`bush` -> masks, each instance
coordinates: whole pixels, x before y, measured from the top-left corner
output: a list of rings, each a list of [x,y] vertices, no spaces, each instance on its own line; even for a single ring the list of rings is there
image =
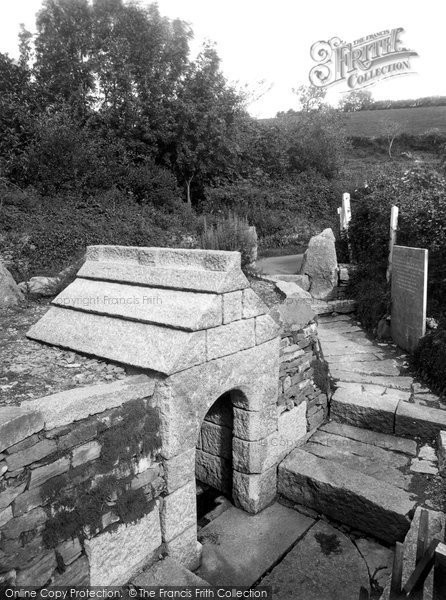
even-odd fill
[[[363,265],[353,274],[348,287],[348,294],[357,300],[357,316],[366,330],[374,333],[379,320],[390,313],[390,289],[386,281],[385,272],[385,268],[373,265]]]
[[[385,271],[388,255],[390,208],[393,203],[399,207],[399,218],[397,240],[399,245],[425,248],[429,249],[428,304],[428,315],[436,317],[446,314],[446,179],[434,170],[422,167],[399,173],[378,177],[352,199],[352,219],[349,230],[354,259],[361,265],[373,265],[381,272]]]
[[[246,218],[239,217],[235,214],[230,214],[225,218],[218,217],[215,222],[209,225],[205,219],[204,224],[204,230],[201,236],[201,244],[202,248],[218,250],[237,251],[241,252],[241,262],[242,266],[247,266],[256,260],[257,256],[257,237],[255,228],[250,226]]]
[[[341,192],[333,181],[327,179],[315,171],[309,171],[277,180],[263,176],[253,179],[243,179],[206,189],[206,198],[200,207],[204,213],[221,215],[231,211],[246,218],[255,226],[263,247],[280,247],[289,244],[291,239],[294,245],[305,245],[311,236],[327,227],[337,227],[336,209]]]
[[[437,389],[439,393],[446,394],[446,371],[445,367],[446,361],[446,321],[442,321],[436,330],[429,333],[420,340],[414,353],[413,359],[414,365],[422,377]]]
[[[146,246],[183,246],[184,237],[196,238],[200,223],[195,214],[181,204],[172,214],[148,204],[139,204],[129,195],[115,189],[85,199],[75,195],[66,196],[42,197],[33,190],[10,195],[2,210],[2,223],[0,231],[0,253],[8,258],[8,264],[15,279],[21,281],[35,275],[55,275],[63,268],[79,258],[85,251],[86,245],[107,244]]]

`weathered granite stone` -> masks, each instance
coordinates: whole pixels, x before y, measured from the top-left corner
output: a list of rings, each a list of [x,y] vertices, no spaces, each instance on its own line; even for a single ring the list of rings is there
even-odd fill
[[[363,443],[377,446],[385,449],[415,457],[417,454],[417,445],[416,441],[402,438],[364,429],[355,427],[334,421],[330,422],[322,426],[320,430],[346,438],[356,440]]]
[[[336,390],[332,398],[331,405],[331,418],[336,421],[359,427],[375,430],[384,433],[393,433],[394,429],[395,415],[399,403],[401,399],[401,393],[397,390],[385,390],[384,395],[382,388],[375,389],[376,386],[372,386],[357,384],[346,384]]]
[[[315,314],[322,315],[332,314],[334,312],[344,314],[352,313],[356,312],[357,304],[356,300],[350,299],[343,300],[331,300],[327,301],[319,300],[313,300],[312,306]]]
[[[289,452],[299,441],[303,439],[307,432],[306,411],[305,402],[292,409],[281,414],[278,420],[279,448],[280,454]]]
[[[230,492],[232,484],[232,462],[228,459],[223,458],[197,449],[196,454],[195,473],[198,480],[224,493]]]
[[[129,318],[146,323],[152,323],[192,331],[214,327],[222,324],[222,299],[217,294],[201,293],[185,294],[185,291],[159,288],[154,289],[140,286],[109,282],[88,280],[78,278],[53,300],[53,304],[57,306],[115,317]],[[241,319],[241,290],[231,294],[238,294],[240,309],[238,318]]]
[[[390,549],[380,544],[373,540],[365,538],[361,538],[356,540],[355,539],[355,544],[367,564],[370,579],[376,582],[379,587],[384,588],[392,572],[393,558],[394,552]]]
[[[92,441],[78,447],[73,450],[72,461],[72,466],[75,467],[85,463],[96,459],[100,457],[101,451],[101,445],[96,441]]]
[[[278,336],[280,332],[280,328],[276,322],[272,319],[270,315],[263,315],[255,318],[255,343],[258,345],[266,342]]]
[[[18,570],[17,574],[16,585],[19,586],[24,586],[41,587],[47,583],[48,583],[57,565],[54,550],[41,557],[35,562],[25,568]]]
[[[40,430],[44,428],[44,420],[42,414],[36,410],[20,407],[13,406],[0,408],[0,451],[9,448]]]
[[[404,436],[419,437],[429,440],[434,440],[438,435],[440,430],[446,429],[446,411],[407,402],[400,402],[396,411],[395,434]]]
[[[169,494],[193,480],[195,476],[195,448],[193,448],[163,462],[166,482],[167,492]]]
[[[27,405],[33,409],[41,411],[40,422],[42,421],[42,414],[47,430],[71,424],[76,421],[84,419],[91,415],[97,414],[122,405],[127,401],[146,398],[152,396],[155,386],[156,380],[145,375],[136,375],[116,382],[72,389],[27,402]]]
[[[272,586],[272,593],[274,598],[292,598],[306,600],[358,600],[360,587],[370,590],[369,574],[364,560],[349,537],[325,522],[319,520],[273,570],[262,581],[262,585]]]
[[[310,281],[308,275],[296,274],[279,274],[277,275],[270,275],[264,278],[279,282],[277,281],[287,282],[293,282],[305,291],[309,291],[310,287]]]
[[[36,487],[41,485],[48,480],[56,476],[60,475],[68,470],[70,466],[70,461],[69,457],[63,457],[59,459],[44,466],[32,470],[30,483],[29,488],[32,489]]]
[[[316,314],[312,306],[312,299],[305,297],[301,297],[296,294],[291,297],[286,299],[281,303],[270,308],[269,314],[282,328],[284,332],[300,329],[310,322]],[[300,290],[303,295],[308,293]]]
[[[329,300],[338,281],[338,270],[334,236],[331,229],[325,229],[322,233],[311,238],[304,256],[301,268],[301,274],[307,275],[310,280],[310,293],[315,299]]]
[[[223,324],[227,324],[233,321],[240,320],[242,317],[242,296],[243,292],[241,290],[237,291],[224,294],[222,298],[223,302]],[[220,321],[217,325],[222,323]]]
[[[236,321],[226,325],[207,330],[207,360],[210,360],[234,353],[251,347],[256,344],[255,338],[254,319],[245,319],[247,320]]]
[[[85,550],[89,560],[90,568],[90,585],[94,586],[111,585],[121,585],[125,583],[135,574],[145,566],[148,560],[161,545],[161,534],[158,503],[155,503],[153,510],[137,522],[133,524],[119,526],[116,530],[104,532],[95,537],[85,540]]]
[[[251,441],[262,439],[277,430],[278,425],[277,412],[277,404],[272,404],[257,412],[253,412],[238,408],[234,408],[234,423],[233,430],[234,436],[240,439]]]
[[[6,458],[6,462],[10,471],[13,471],[32,463],[40,460],[47,456],[56,450],[56,441],[44,439],[27,449],[14,453]]]
[[[155,406],[159,408],[161,422],[162,452],[163,458],[171,458],[183,452],[195,447],[202,423],[209,409],[218,398],[230,390],[239,390],[243,394],[234,396],[234,406],[254,412],[259,411],[275,402],[277,398],[278,364],[278,351],[279,339],[275,338],[269,342],[229,356],[211,361],[203,365],[174,374],[164,383],[158,385],[153,400]]]
[[[433,463],[429,461],[424,460],[420,460],[415,458],[411,460],[410,470],[417,473],[436,475],[438,474],[438,470],[437,466]]]
[[[259,512],[275,499],[277,492],[277,469],[275,466],[260,474],[247,474],[234,471],[233,476],[233,490],[235,503],[249,513],[255,514]]]
[[[139,322],[67,309],[55,305],[27,332],[27,336],[35,340],[58,346],[68,347],[74,351],[93,355],[137,367],[145,368],[167,374],[205,361],[205,331],[189,332],[159,325]]]
[[[201,428],[201,432],[202,450],[211,454],[227,458],[231,458],[232,454],[232,429],[204,421],[204,422]]]
[[[87,248],[86,262],[77,275],[83,278],[144,284],[148,286],[219,293],[229,292],[250,287],[249,283],[241,270],[240,253],[208,250],[190,250],[163,248],[148,248],[117,246],[91,246]]]
[[[68,586],[73,587],[88,586],[90,582],[89,565],[87,556],[83,556],[68,566],[63,573],[57,573],[53,578],[51,586],[60,587]]]
[[[181,488],[166,496],[164,499],[161,511],[161,529],[164,542],[170,541],[179,535],[188,528],[196,525],[196,505],[195,482],[190,482]]]
[[[138,489],[142,487],[146,486],[153,482],[158,478],[159,474],[159,465],[148,468],[137,475],[131,482],[131,489]]]
[[[131,583],[137,588],[142,588],[154,586],[162,587],[166,585],[167,580],[170,586],[191,587],[200,587],[198,586],[208,587],[208,583],[193,573],[183,566],[175,559],[167,557],[157,562],[136,577],[132,579]]]
[[[322,459],[300,449],[295,449],[279,466],[278,488],[280,493],[291,500],[314,509],[332,518],[390,543],[403,540],[410,524],[409,516],[416,504],[409,493],[384,482],[377,486],[375,478],[353,470],[329,460]]]
[[[247,319],[255,317],[264,314],[268,312],[268,308],[264,303],[254,291],[253,289],[249,287],[243,290],[242,305],[242,315],[243,319]]]
[[[192,526],[185,530],[180,535],[166,543],[166,552],[170,557],[191,570],[195,570],[199,567],[201,558],[201,545],[197,540],[197,533],[196,526]]]
[[[15,306],[19,304],[24,300],[24,295],[11,275],[0,259],[0,307]]]
[[[59,554],[62,559],[65,566],[68,566],[78,558],[82,552],[82,548],[78,538],[76,538],[65,541],[58,545],[56,549],[56,553]]]
[[[22,441],[8,448],[8,454],[10,455],[22,451],[26,450],[33,446],[39,442],[39,438],[38,434],[33,434]],[[7,456],[2,454],[0,458],[4,458]]]

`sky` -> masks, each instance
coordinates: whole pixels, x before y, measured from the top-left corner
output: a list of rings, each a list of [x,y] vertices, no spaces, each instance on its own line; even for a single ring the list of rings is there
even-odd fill
[[[297,99],[292,90],[302,84],[309,84],[309,71],[315,64],[309,54],[313,42],[328,40],[336,36],[347,42],[388,29],[400,27],[404,29],[401,38],[405,46],[417,52],[419,56],[410,59],[411,74],[387,79],[367,88],[376,99],[399,99],[435,95],[446,95],[446,81],[443,57],[443,39],[445,35],[446,5],[442,0],[426,0],[416,3],[409,0],[376,0],[372,2],[321,0],[315,2],[298,0],[157,0],[161,14],[171,18],[180,18],[190,23],[195,35],[191,50],[196,53],[204,40],[214,41],[222,61],[222,70],[229,81],[249,88],[252,100],[248,108],[252,115],[258,117],[271,117],[279,111],[298,108]],[[0,0],[0,51],[9,53],[11,57],[17,57],[17,36],[21,22],[30,30],[34,30],[35,14],[41,5],[41,0]],[[330,88],[328,98],[335,105],[348,89],[344,83]],[[139,0],[143,5],[150,2]]]

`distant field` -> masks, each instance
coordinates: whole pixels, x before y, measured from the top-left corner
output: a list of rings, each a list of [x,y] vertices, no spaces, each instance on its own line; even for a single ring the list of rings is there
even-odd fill
[[[446,106],[435,106],[431,107],[425,107],[392,109],[361,111],[345,114],[347,121],[347,130],[349,136],[379,137],[383,135],[383,121],[389,120],[396,121],[401,124],[403,133],[414,134],[421,134],[432,128],[438,128],[441,132],[446,133]]]

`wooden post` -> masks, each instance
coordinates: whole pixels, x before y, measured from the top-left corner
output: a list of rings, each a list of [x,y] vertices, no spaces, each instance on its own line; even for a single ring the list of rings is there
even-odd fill
[[[342,200],[342,207],[343,225],[343,229],[348,229],[351,218],[350,193],[343,193]]]
[[[416,556],[416,565],[418,565],[425,555],[429,546],[429,512],[425,509],[421,509],[418,530]],[[423,600],[424,592],[423,594],[424,582],[420,582],[414,586],[412,593],[411,600]]]
[[[391,211],[390,226],[389,249],[389,258],[387,272],[386,274],[387,282],[390,282],[392,270],[392,266],[393,248],[396,242],[396,238],[398,222],[398,212],[399,210],[397,206],[392,206]]]
[[[401,596],[402,578],[404,547],[402,543],[396,541],[395,549],[392,572],[390,593],[389,600],[398,600]]]
[[[440,543],[437,547],[435,553],[434,573],[433,592],[433,600],[444,600],[446,597],[446,544]]]

